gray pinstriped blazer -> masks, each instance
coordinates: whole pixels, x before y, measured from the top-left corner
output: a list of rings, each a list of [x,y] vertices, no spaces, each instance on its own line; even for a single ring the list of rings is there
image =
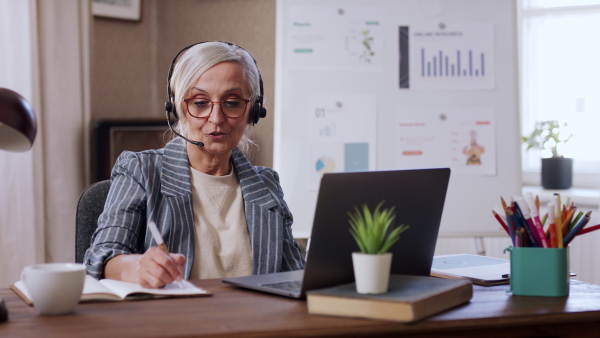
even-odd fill
[[[99,217],[97,229],[92,238],[92,244],[85,254],[84,260],[88,274],[96,278],[102,278],[104,265],[109,259],[119,254],[142,253],[155,244],[150,231],[146,231],[146,223],[151,220],[155,221],[170,252],[186,255],[185,278],[189,278],[194,258],[194,227],[192,197],[192,190],[186,146],[182,139],[177,138],[166,145],[163,149],[138,152],[125,152],[118,158],[111,175],[112,182],[103,213]],[[253,274],[261,274],[302,269],[305,262],[298,244],[293,238],[291,228],[293,218],[284,200],[277,172],[265,167],[254,167],[240,150],[235,148],[231,158],[241,186],[253,259]]]

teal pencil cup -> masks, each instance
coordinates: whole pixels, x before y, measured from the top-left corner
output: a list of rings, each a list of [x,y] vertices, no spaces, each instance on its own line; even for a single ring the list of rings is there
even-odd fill
[[[524,247],[514,247],[509,249],[510,251],[511,272],[510,277],[510,288],[513,295],[534,296],[564,297],[569,295],[569,248],[546,248]]]

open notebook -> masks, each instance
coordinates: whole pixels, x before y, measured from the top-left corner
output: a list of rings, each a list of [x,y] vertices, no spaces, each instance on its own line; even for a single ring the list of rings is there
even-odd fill
[[[97,280],[90,276],[86,276],[81,301],[115,301],[146,298],[175,297],[187,297],[210,296],[212,293],[196,286],[187,281],[175,282],[162,288],[158,289],[143,288],[138,284],[108,279]],[[19,281],[9,287],[28,304],[32,304],[29,294],[23,282]]]

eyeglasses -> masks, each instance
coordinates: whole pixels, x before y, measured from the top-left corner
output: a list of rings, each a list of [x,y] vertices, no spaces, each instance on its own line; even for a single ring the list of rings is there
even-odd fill
[[[186,103],[188,112],[193,118],[208,118],[211,114],[215,104],[221,104],[221,110],[226,117],[231,118],[238,118],[244,115],[248,104],[251,100],[251,96],[249,99],[243,99],[235,97],[231,97],[224,100],[215,102],[203,97],[194,97],[182,100]]]

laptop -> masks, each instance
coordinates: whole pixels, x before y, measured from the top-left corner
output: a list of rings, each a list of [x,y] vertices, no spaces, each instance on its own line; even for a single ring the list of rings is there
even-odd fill
[[[399,274],[429,276],[436,244],[450,176],[450,168],[434,168],[428,169],[357,172],[327,173],[321,179],[308,253],[304,270],[228,278],[222,279],[224,283],[244,288],[295,298],[305,298],[307,291],[353,282],[354,278],[351,253],[360,250],[349,230],[348,213],[366,203],[372,211],[382,200],[384,209],[395,205],[396,216],[395,225],[403,224],[410,225],[409,229],[402,233],[399,241],[394,244],[390,250],[393,254],[391,274]]]

